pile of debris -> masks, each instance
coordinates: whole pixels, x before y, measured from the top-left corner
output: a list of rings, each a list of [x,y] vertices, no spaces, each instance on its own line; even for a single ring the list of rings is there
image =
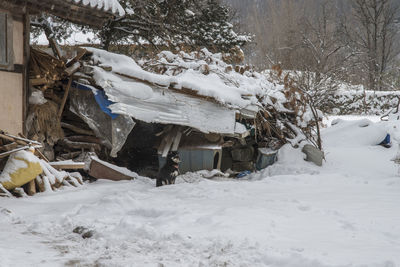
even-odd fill
[[[73,59],[67,60],[59,54],[52,56],[40,50],[32,49],[30,74],[31,96],[26,127],[27,137],[45,145],[37,149],[50,161],[72,160],[76,162],[90,161],[95,154],[99,159],[93,165],[96,171],[85,169],[99,179],[104,169],[109,169],[108,162],[116,163],[137,172],[150,165],[154,176],[170,151],[179,151],[182,161],[180,168],[181,172],[218,169],[235,173],[265,168],[276,160],[276,151],[287,142],[298,147],[303,141],[321,149],[318,124],[322,116],[312,105],[312,99],[276,67],[270,76],[259,73],[248,66],[235,66],[225,63],[223,54],[213,54],[205,49],[191,53],[180,53],[162,52],[155,58],[136,62],[132,58],[93,48],[78,49]],[[111,174],[111,180],[128,173],[131,178],[135,176],[126,170]],[[132,162],[140,162],[141,166],[133,166]]]
[[[88,47],[88,53],[83,58],[79,82],[90,86],[103,93],[111,102],[107,107],[114,113],[131,117],[147,123],[164,125],[164,130],[160,133],[154,133],[159,136],[158,155],[164,158],[170,150],[179,150],[182,155],[187,148],[202,150],[213,145],[221,150],[210,153],[210,157],[215,157],[216,153],[222,154],[226,164],[208,164],[208,168],[224,165],[225,169],[244,170],[253,170],[260,155],[274,158],[274,154],[266,151],[275,151],[288,142],[297,147],[302,142],[310,143],[321,150],[321,143],[318,124],[322,118],[322,114],[313,107],[311,97],[299,88],[288,76],[283,76],[282,71],[277,67],[270,76],[258,73],[249,66],[235,66],[225,63],[223,54],[213,54],[205,49],[195,52],[174,54],[168,51],[161,52],[156,58],[136,62],[131,58]],[[199,132],[205,140],[210,133],[217,136],[214,141],[199,141]],[[182,127],[170,127],[174,125]]]

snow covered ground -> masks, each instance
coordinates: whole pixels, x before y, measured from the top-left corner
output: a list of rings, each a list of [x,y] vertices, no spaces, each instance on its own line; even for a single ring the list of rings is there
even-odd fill
[[[397,143],[390,149],[375,145],[387,131],[396,137],[396,123],[374,123],[363,121],[342,121],[323,131],[324,143],[327,161],[322,168],[303,161],[301,152],[285,146],[280,152],[280,159],[274,166],[241,180],[223,179],[213,180],[201,179],[196,175],[188,176],[175,185],[155,188],[155,181],[144,178],[129,182],[99,181],[79,188],[65,189],[55,193],[39,194],[31,198],[13,199],[0,198],[0,266],[238,266],[329,267],[338,266],[355,267],[362,266],[391,267],[400,266],[400,178],[397,173],[397,166],[390,160],[397,152]],[[91,238],[84,239],[72,231],[78,226],[84,226],[94,234]]]

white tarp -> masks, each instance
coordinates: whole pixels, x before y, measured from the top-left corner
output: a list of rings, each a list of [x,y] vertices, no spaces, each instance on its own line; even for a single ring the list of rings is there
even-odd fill
[[[136,119],[150,123],[173,124],[193,127],[203,132],[208,132],[229,134],[233,134],[235,130],[235,111],[227,108],[219,104],[182,94],[174,93],[169,90],[154,89],[150,97],[145,99],[141,99],[134,97],[125,95],[120,93],[117,88],[109,88],[105,90],[110,100],[117,103],[109,106],[113,113],[132,116]]]

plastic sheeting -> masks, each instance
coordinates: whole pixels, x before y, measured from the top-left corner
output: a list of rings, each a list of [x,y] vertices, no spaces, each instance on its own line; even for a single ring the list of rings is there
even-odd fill
[[[77,115],[90,126],[89,127],[93,130],[97,137],[104,139],[106,142],[107,147],[111,148],[110,156],[116,157],[118,152],[121,150],[129,134],[135,125],[133,119],[129,116],[120,115],[116,117],[106,114],[96,101],[95,95],[98,95],[96,89],[88,90],[80,90],[72,87],[70,94],[70,110]]]
[[[79,83],[73,82],[72,87],[82,90],[85,90],[92,91],[94,95],[95,100],[102,110],[102,111],[108,115],[113,119],[117,118],[120,115],[113,113],[109,107],[111,105],[115,103],[111,101],[110,101],[105,94],[105,92],[101,90],[97,90],[97,89],[93,87],[88,85],[84,85]]]

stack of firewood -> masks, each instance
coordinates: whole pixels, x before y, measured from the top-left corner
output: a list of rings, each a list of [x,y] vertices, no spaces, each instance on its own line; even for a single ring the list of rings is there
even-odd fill
[[[76,57],[69,61],[68,62],[64,59],[59,59],[47,53],[35,48],[31,48],[29,77],[31,86],[33,86],[44,91],[49,88],[53,87],[57,82],[62,80],[67,79],[78,70],[80,66],[79,59],[84,55],[86,50],[82,49],[79,49]]]
[[[30,80],[31,85],[41,89],[43,91],[52,86],[58,81],[62,79],[64,75],[65,64],[63,61],[56,58],[38,49],[32,48],[30,58],[30,70],[29,74]]]

